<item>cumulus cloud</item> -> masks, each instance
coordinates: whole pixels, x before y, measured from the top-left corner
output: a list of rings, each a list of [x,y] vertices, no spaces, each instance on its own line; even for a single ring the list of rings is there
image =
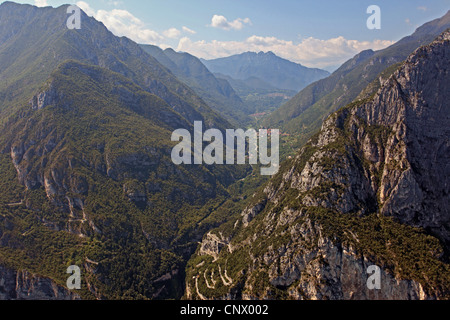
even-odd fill
[[[147,28],[143,22],[128,11],[119,9],[114,9],[110,11],[104,10],[100,10],[96,11],[89,6],[89,4],[83,1],[75,3],[88,15],[93,17],[99,21],[103,22],[107,28],[117,36],[125,36],[139,43],[152,44],[160,43],[165,38],[157,32]]]
[[[422,11],[428,11],[428,8],[425,6],[420,6],[416,8],[419,10]]]
[[[239,18],[233,21],[228,21],[227,18],[221,15],[214,15],[212,18],[210,26],[215,28],[219,28],[225,30],[241,30],[244,26],[245,24],[250,25],[252,21],[248,18],[244,18],[246,19]]]
[[[169,29],[164,31],[163,34],[165,37],[173,39],[179,38],[181,34],[181,31],[175,28],[171,28]]]
[[[312,37],[307,38],[298,43],[291,41],[282,40],[275,37],[263,37],[254,35],[248,38],[244,41],[193,41],[186,37],[180,39],[177,50],[188,52],[196,56],[207,59],[223,57],[248,51],[271,51],[283,58],[296,62],[309,67],[328,68],[340,65],[358,53],[367,49],[380,50],[394,43],[393,41],[382,40],[366,41],[348,40],[341,36],[339,37],[326,40],[317,39]]]
[[[96,13],[96,11],[89,6],[89,4],[84,1],[79,1],[75,4],[84,11],[88,16],[95,17]]]
[[[99,21],[103,22],[106,27],[117,36],[125,36],[139,43],[150,44],[155,44],[161,47],[169,47],[163,43],[164,39],[179,39],[182,33],[193,34],[197,33],[184,25],[181,30],[174,28],[170,28],[162,32],[162,34],[159,33],[146,27],[145,23],[128,11],[120,9],[114,9],[109,11],[105,10],[94,10],[86,1],[78,1],[76,4],[89,16],[93,17]],[[122,3],[121,1],[115,1],[109,0],[109,3],[116,6]],[[35,0],[38,1],[44,2],[47,0]]]
[[[39,7],[43,7],[48,6],[47,0],[34,0],[35,5]]]

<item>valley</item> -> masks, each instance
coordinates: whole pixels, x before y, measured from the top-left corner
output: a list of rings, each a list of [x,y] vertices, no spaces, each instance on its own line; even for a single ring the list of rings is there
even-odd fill
[[[68,5],[41,7],[7,1],[0,3],[0,300],[416,300],[441,300],[450,298],[449,112],[450,12],[417,28],[414,33],[383,49],[360,51],[332,73],[284,59],[271,51],[245,52],[209,60],[167,47],[140,43],[112,32],[89,12],[81,10],[81,28],[67,28]],[[72,265],[81,268],[81,289],[68,290],[66,270]],[[382,290],[368,289],[366,270],[374,265],[380,269]],[[218,26],[228,35],[252,23],[238,19]],[[182,31],[194,37],[195,31],[183,26]],[[214,311],[193,308],[185,313]]]

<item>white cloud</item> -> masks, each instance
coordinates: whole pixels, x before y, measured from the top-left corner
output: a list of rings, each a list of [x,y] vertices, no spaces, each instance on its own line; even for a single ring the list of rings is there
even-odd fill
[[[158,44],[165,38],[157,32],[147,28],[143,22],[128,11],[119,9],[114,9],[110,11],[102,10],[96,11],[89,6],[89,4],[83,1],[79,1],[77,4],[87,15],[92,16],[99,21],[103,22],[106,27],[117,36],[125,36],[139,43],[150,44]]]
[[[169,29],[164,31],[163,34],[165,37],[173,39],[179,38],[181,34],[181,31],[175,28],[171,28]]]
[[[193,30],[185,26],[182,27],[183,32],[191,34],[196,34],[196,31]]]
[[[271,51],[283,58],[296,62],[309,67],[327,68],[340,65],[358,53],[364,50],[369,49],[377,50],[382,49],[394,43],[393,41],[382,40],[366,41],[348,40],[341,36],[339,37],[326,40],[316,39],[311,37],[304,39],[299,43],[284,40],[273,37],[263,37],[254,35],[248,38],[244,41],[220,41],[214,40],[209,42],[205,41],[193,41],[186,37],[181,38],[176,51],[185,51],[202,58],[209,59],[223,57],[248,51]]]
[[[179,39],[182,33],[195,34],[196,32],[183,25],[182,30],[175,28],[170,28],[162,32],[162,34],[159,33],[146,27],[145,23],[128,11],[120,9],[114,9],[109,11],[105,10],[94,10],[86,1],[78,1],[76,4],[89,16],[91,16],[100,21],[113,33],[118,36],[125,36],[138,43],[159,45],[161,47],[168,47],[168,45],[162,42],[166,39]],[[120,5],[123,1],[115,1],[109,0],[108,3],[116,6]]]
[[[172,39],[177,39],[181,37],[182,32],[185,33],[192,34],[196,34],[196,31],[192,30],[185,26],[183,26],[181,30],[181,31],[176,28],[171,28],[167,30],[163,31],[163,35],[167,38]]]
[[[90,7],[89,4],[83,1],[79,1],[75,4],[84,11],[88,16],[95,17],[96,13],[95,10]]]
[[[43,7],[48,6],[47,0],[34,0],[35,5],[39,7]]]
[[[228,21],[227,18],[221,15],[214,15],[212,18],[210,26],[212,27],[219,28],[225,30],[241,30],[244,26],[244,24],[251,25],[251,20],[248,18],[244,18],[246,19],[239,18],[233,21]]]
[[[416,8],[419,10],[422,11],[428,11],[428,8],[425,6],[420,6]]]

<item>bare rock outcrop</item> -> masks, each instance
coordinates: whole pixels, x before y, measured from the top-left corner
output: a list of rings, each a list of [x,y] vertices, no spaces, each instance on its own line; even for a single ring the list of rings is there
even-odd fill
[[[41,277],[31,274],[26,271],[17,271],[4,267],[0,265],[0,300],[77,300],[81,299],[78,295],[73,293],[65,288],[58,285],[51,279]]]

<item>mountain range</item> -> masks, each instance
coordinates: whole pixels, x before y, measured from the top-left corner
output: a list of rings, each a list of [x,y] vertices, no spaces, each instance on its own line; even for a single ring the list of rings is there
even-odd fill
[[[246,106],[227,81],[216,77],[207,69],[199,59],[187,53],[176,52],[172,49],[163,50],[156,46],[146,45],[142,45],[142,49],[151,55],[172,72],[175,76],[186,84],[191,88],[211,107],[225,117],[236,126],[245,124],[250,121],[249,115],[251,112],[247,110]]]
[[[176,77],[194,90],[209,106],[222,115],[234,125],[245,126],[254,120],[248,116],[257,113],[267,113],[274,110],[296,94],[299,89],[329,74],[315,69],[309,69],[281,58],[272,53],[248,53],[218,60],[203,60],[183,52],[177,52],[170,48],[163,50],[157,46],[147,45],[142,45],[143,49],[173,73]],[[231,70],[240,66],[241,74],[234,74],[230,77],[230,72],[224,70]],[[292,90],[292,83],[302,84],[293,86],[298,89]],[[223,70],[225,74],[219,72]]]
[[[361,52],[330,75],[326,71],[306,68],[268,53],[248,53],[206,62],[187,53],[136,43],[127,38],[114,36],[103,24],[82,12],[82,29],[67,29],[67,6],[41,8],[6,1],[0,5],[0,299],[251,299],[446,299],[450,297],[449,135],[449,100],[450,14],[428,23],[387,49]],[[296,153],[283,162],[274,177],[260,177],[258,165],[175,165],[171,159],[173,130],[184,129],[192,132],[194,121],[202,121],[205,128],[227,129],[251,125],[250,113],[275,111],[261,120],[261,125],[291,134],[286,139]],[[76,265],[82,270],[82,290],[67,289],[67,267]],[[367,287],[368,270],[373,267],[380,269],[382,291]],[[296,94],[293,98],[276,110],[279,104]]]

